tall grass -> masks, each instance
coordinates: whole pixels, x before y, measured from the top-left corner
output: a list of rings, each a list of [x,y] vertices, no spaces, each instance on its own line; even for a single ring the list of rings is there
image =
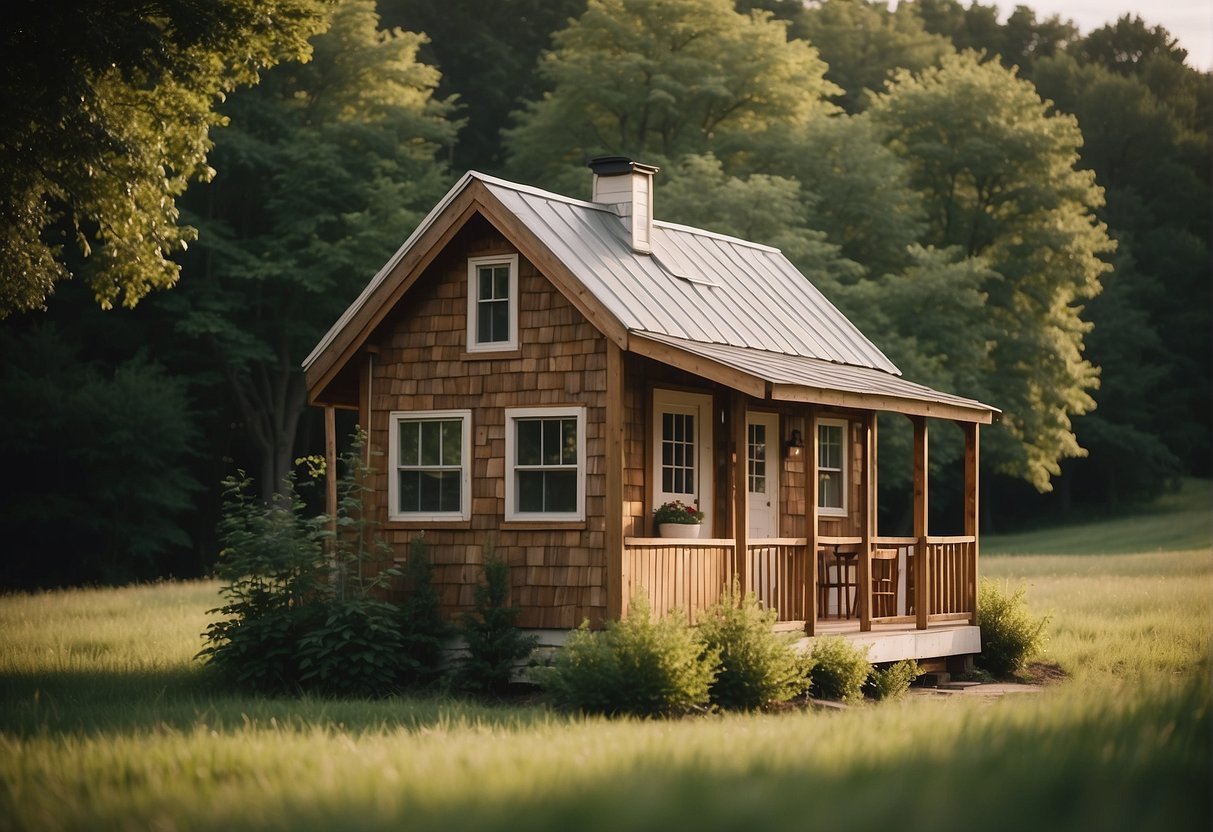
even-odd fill
[[[801,712],[646,722],[570,717],[536,707],[489,707],[442,697],[349,702],[241,697],[213,689],[193,659],[217,588],[212,582],[0,597],[0,829],[410,829],[529,830],[838,828],[922,830],[962,825],[991,829],[1178,830],[1210,828],[1211,736],[1209,667],[1213,549],[1104,556],[1045,554],[983,557],[983,575],[1026,585],[1032,610],[1053,614],[1048,654],[1074,677],[1041,693],[1017,698],[922,697],[835,713]]]

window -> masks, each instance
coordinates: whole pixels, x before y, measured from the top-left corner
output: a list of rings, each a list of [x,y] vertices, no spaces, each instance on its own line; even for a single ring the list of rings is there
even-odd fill
[[[846,515],[846,488],[845,451],[846,423],[841,421],[824,421],[818,422],[818,467],[819,489],[818,505],[823,515]]]
[[[472,352],[503,351],[518,349],[518,255],[503,256],[468,258],[468,276],[467,351]]]
[[[704,523],[706,528],[712,528],[711,510],[713,494],[711,463],[712,455],[712,397],[706,395],[654,388],[653,394],[652,449],[652,506],[656,507],[673,500],[696,505],[705,513]]]
[[[506,476],[505,491],[507,520],[583,520],[585,484],[585,407],[559,408],[506,408]]]
[[[470,410],[453,411],[394,412],[390,414],[389,458],[391,475],[389,479],[389,518],[393,520],[467,520],[470,515]]]
[[[747,424],[747,442],[748,446],[747,459],[748,492],[765,494],[767,490],[766,484],[766,424],[752,422]]]

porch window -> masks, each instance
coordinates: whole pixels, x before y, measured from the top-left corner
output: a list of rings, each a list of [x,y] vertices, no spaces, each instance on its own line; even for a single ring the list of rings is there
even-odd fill
[[[656,507],[675,499],[689,505],[696,504],[705,515],[703,523],[706,528],[712,528],[711,512],[713,495],[712,460],[712,398],[708,395],[657,388],[653,392],[652,420],[650,430],[652,454],[649,478],[651,490],[651,506]]]
[[[499,256],[468,258],[468,277],[467,352],[505,351],[518,349],[518,255],[503,255]]]
[[[469,476],[470,410],[448,411],[396,412],[390,413],[389,456],[392,472],[389,478],[389,518],[393,520],[468,520],[470,501]]]
[[[506,474],[505,492],[507,520],[583,520],[585,484],[585,407],[568,408],[506,408]]]
[[[821,513],[827,515],[846,515],[846,471],[845,467],[846,431],[846,423],[841,421],[828,421],[824,420],[818,423],[818,476],[819,480],[818,505]]]

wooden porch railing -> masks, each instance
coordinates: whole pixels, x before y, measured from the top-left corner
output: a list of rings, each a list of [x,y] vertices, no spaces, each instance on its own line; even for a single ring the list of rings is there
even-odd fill
[[[643,591],[655,616],[662,617],[677,608],[694,624],[700,613],[720,601],[724,589],[743,568],[747,573],[746,590],[753,591],[764,605],[777,609],[779,622],[804,621],[808,615],[810,593],[816,592],[816,576],[812,571],[807,538],[750,539],[744,564],[738,564],[733,539],[706,539],[626,538],[623,545],[623,596],[626,604]],[[872,623],[912,623],[923,629],[930,623],[976,619],[976,541],[972,536],[915,538],[882,536],[873,538],[873,547],[898,549],[899,590],[894,615],[871,618]]]

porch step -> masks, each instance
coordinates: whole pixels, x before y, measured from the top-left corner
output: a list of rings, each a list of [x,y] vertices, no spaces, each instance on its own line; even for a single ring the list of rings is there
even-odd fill
[[[917,684],[923,687],[937,688],[941,688],[951,683],[951,674],[945,671],[934,671],[922,674],[916,679]]]
[[[982,683],[974,681],[950,681],[937,686],[939,690],[952,691],[964,691],[976,687],[980,687]]]

